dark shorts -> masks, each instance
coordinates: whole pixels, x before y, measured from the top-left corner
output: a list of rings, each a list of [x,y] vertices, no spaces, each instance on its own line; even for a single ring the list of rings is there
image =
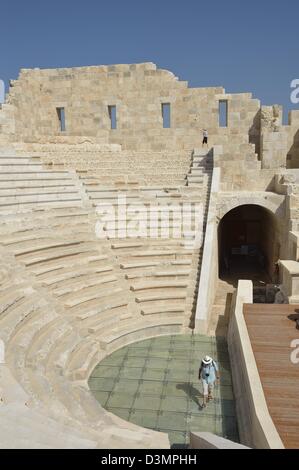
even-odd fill
[[[206,144],[208,143],[208,137],[203,137],[203,142],[201,143]]]

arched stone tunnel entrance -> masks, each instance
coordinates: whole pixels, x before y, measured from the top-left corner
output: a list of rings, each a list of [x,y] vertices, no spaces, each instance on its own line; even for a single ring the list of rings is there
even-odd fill
[[[219,274],[220,278],[233,281],[239,279],[250,279],[257,283],[261,282],[265,283],[276,282],[276,269],[275,264],[279,256],[280,247],[278,226],[276,216],[267,209],[263,207],[253,204],[247,204],[236,207],[224,215],[220,222],[218,229],[219,269]]]

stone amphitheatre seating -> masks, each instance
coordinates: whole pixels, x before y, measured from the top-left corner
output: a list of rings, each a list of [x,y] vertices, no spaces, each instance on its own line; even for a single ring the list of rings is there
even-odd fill
[[[0,393],[1,397],[0,418],[5,425],[1,427],[1,447],[168,447],[168,436],[127,423],[102,409],[88,391],[87,380],[95,365],[108,353],[131,341],[156,335],[186,331],[192,320],[200,267],[201,249],[193,244],[194,235],[187,231],[182,238],[162,238],[158,219],[156,237],[118,238],[113,229],[113,219],[105,222],[104,237],[98,238],[95,231],[98,207],[116,207],[119,195],[127,195],[123,205],[137,204],[144,212],[151,203],[162,207],[173,202],[177,204],[203,202],[206,208],[209,191],[210,168],[193,182],[196,188],[186,186],[187,181],[182,177],[180,185],[149,184],[111,181],[109,187],[99,172],[70,170],[66,166],[51,169],[41,156],[33,156],[11,148],[2,148],[0,155],[0,246],[2,262],[0,268],[0,336],[5,345],[5,365],[1,365]],[[173,218],[169,225],[176,228],[176,222]],[[119,217],[119,229],[124,221]]]
[[[181,333],[191,334],[196,319],[198,330],[211,334],[226,334],[229,299],[234,288],[226,282],[216,282],[218,261],[217,238],[219,242],[220,263],[224,230],[218,223],[232,210],[247,206],[261,206],[258,221],[263,229],[258,238],[273,251],[269,258],[298,259],[299,219],[298,174],[288,173],[284,166],[297,166],[299,113],[291,111],[288,126],[282,125],[282,109],[278,106],[264,106],[249,93],[228,93],[221,87],[192,88],[169,71],[158,68],[152,63],[46,69],[22,69],[18,80],[11,81],[8,95],[0,111],[0,362],[5,348],[5,361],[0,367],[0,447],[51,447],[148,448],[167,447],[169,443],[167,435],[133,425],[102,409],[88,388],[88,377],[101,360],[124,345],[161,335]],[[208,128],[211,151],[197,147],[204,128]],[[183,227],[177,216],[189,206],[190,224]],[[244,220],[252,221],[253,208],[244,210]],[[171,122],[166,123],[165,104],[169,107]],[[117,117],[114,125],[111,107],[115,108]],[[221,105],[227,117],[221,122]],[[278,226],[268,211],[277,217]]]

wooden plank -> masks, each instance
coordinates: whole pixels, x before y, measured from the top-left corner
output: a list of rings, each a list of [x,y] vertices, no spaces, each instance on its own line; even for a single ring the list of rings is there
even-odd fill
[[[275,425],[286,448],[299,448],[299,364],[292,364],[290,356],[292,351],[291,342],[295,339],[299,339],[299,331],[295,327],[295,322],[289,319],[289,314],[299,314],[299,305],[279,304],[244,304],[244,315],[260,377],[269,411]]]

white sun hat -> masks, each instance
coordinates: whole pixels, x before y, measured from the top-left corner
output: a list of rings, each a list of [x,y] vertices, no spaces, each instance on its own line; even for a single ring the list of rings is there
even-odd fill
[[[212,358],[208,356],[205,356],[204,360],[203,358],[203,363],[207,365],[211,363],[212,362]]]

